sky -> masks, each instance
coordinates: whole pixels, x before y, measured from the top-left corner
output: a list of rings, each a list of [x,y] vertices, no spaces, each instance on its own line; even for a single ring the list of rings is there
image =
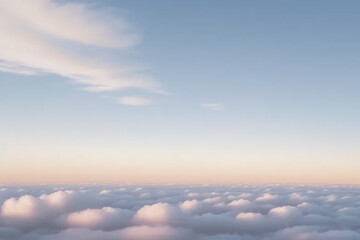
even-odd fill
[[[0,0],[0,184],[94,183],[149,184],[224,184],[249,183],[360,184],[360,177],[355,169],[360,169],[360,116],[359,47],[360,2],[353,0],[287,1],[283,0],[173,1],[158,0],[150,1],[95,1],[63,1],[35,0],[31,2]]]

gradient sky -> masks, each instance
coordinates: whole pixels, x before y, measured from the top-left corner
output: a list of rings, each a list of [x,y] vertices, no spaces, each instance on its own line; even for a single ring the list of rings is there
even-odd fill
[[[75,183],[92,182],[133,183],[360,183],[360,102],[360,32],[360,1],[311,0],[297,1],[288,0],[166,1],[80,1],[76,4],[65,1],[34,1],[30,4],[16,1],[0,1],[0,107],[0,183]]]

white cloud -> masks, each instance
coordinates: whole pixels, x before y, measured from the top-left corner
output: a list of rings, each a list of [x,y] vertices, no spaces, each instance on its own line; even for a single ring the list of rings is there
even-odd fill
[[[36,218],[38,214],[42,209],[43,208],[37,198],[34,197],[29,195],[24,195],[18,199],[12,198],[9,199],[4,202],[1,208],[1,213],[3,217],[18,218]]]
[[[223,107],[223,105],[219,103],[202,103],[204,104],[200,104],[200,106],[206,108],[210,110],[217,111],[222,109]]]
[[[194,212],[199,211],[202,207],[201,203],[198,200],[194,199],[192,200],[187,200],[180,204],[180,208],[185,211]]]
[[[111,193],[111,190],[107,189],[103,189],[105,190],[101,190],[99,194],[100,195],[107,195]]]
[[[110,207],[105,207],[101,209],[87,209],[82,211],[70,213],[66,218],[66,222],[67,226],[72,227],[84,227],[92,229],[111,230],[122,228],[128,226],[132,218],[133,214],[130,210],[115,209]]]
[[[275,200],[279,197],[276,195],[274,195],[269,193],[265,193],[263,194],[256,199],[256,201],[268,202],[271,201]]]
[[[144,97],[136,96],[126,96],[118,99],[118,103],[119,103],[123,105],[136,106],[143,106],[152,104],[153,102],[152,100]]]
[[[238,200],[234,200],[227,205],[235,207],[241,206],[245,206],[250,204],[251,202],[249,200],[239,199]]]
[[[94,92],[119,90],[127,88],[137,88],[152,92],[161,92],[159,84],[131,63],[125,64],[113,59],[124,51],[138,43],[139,37],[124,19],[119,17],[119,13],[115,14],[105,9],[96,8],[83,3],[62,2],[47,0],[38,0],[28,1],[14,0],[10,1],[0,0],[0,71],[4,71],[19,74],[55,74],[70,79],[75,83],[82,85],[85,90]],[[115,48],[106,58],[109,60],[102,59],[103,54],[99,54],[102,48]]]
[[[265,216],[259,213],[245,212],[246,213],[243,212],[239,213],[236,217],[236,219],[240,220],[249,221],[258,221],[263,219],[264,217]]]
[[[349,240],[360,239],[360,199],[358,195],[359,187],[342,187],[332,188],[327,191],[319,191],[317,187],[295,187],[277,186],[270,189],[266,186],[229,187],[225,186],[194,187],[188,186],[155,186],[133,187],[129,186],[125,188],[111,186],[57,187],[25,187],[21,188],[4,186],[4,190],[0,196],[0,240],[64,240],[68,239],[87,240],[156,240],[179,239],[198,240],[228,240],[232,239],[249,240],[336,240],[340,239]],[[337,201],[327,201],[334,198]],[[299,203],[300,199],[307,201]],[[102,192],[110,194],[98,194]],[[191,192],[191,200],[188,199]]]
[[[167,203],[156,203],[158,204],[151,205],[147,205],[143,207],[136,213],[134,217],[134,221],[137,223],[150,225],[162,225],[173,224],[177,223],[182,220],[183,215],[182,214],[180,210],[175,206],[173,206]]]
[[[64,4],[60,4],[56,2],[48,0],[34,0],[30,2],[26,1],[16,0],[9,1],[3,0],[0,2],[3,13],[9,17],[16,18],[17,21],[27,25],[37,31],[53,37],[77,42],[90,45],[94,45],[102,47],[124,48],[131,46],[137,42],[138,38],[136,34],[132,33],[127,24],[117,19],[113,21],[103,12],[95,11],[88,6],[80,3]]]

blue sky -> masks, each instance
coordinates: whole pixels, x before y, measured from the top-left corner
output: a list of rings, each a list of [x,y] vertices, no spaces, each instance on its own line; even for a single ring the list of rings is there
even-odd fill
[[[164,182],[184,182],[182,175],[191,171],[189,182],[333,182],[360,183],[360,178],[352,173],[353,167],[359,166],[359,73],[359,1],[224,1],[93,1],[94,5],[84,10],[91,12],[101,11],[108,14],[97,30],[104,30],[104,36],[92,35],[91,28],[99,22],[85,24],[90,30],[82,36],[67,32],[69,25],[60,30],[34,22],[34,26],[44,32],[44,42],[79,55],[74,63],[91,62],[83,66],[86,71],[99,70],[89,75],[96,83],[76,78],[81,68],[68,71],[72,66],[59,61],[57,66],[51,66],[52,59],[41,53],[25,58],[21,64],[26,67],[39,68],[31,75],[19,74],[20,70],[0,72],[1,144],[0,154],[5,172],[12,172],[20,165],[36,168],[33,173],[18,172],[26,177],[3,177],[2,181],[13,182],[17,179],[47,179],[55,166],[71,166],[79,171],[85,167],[83,178],[95,181]],[[96,76],[108,76],[124,66],[135,69],[131,76],[135,82],[122,87],[115,81],[98,85],[103,79]],[[7,52],[9,42],[3,41],[0,60],[14,64],[15,55]],[[65,2],[55,2],[54,9],[44,4],[44,19],[53,17],[46,14],[53,10],[65,14],[67,10],[60,9]],[[79,181],[65,169],[57,178],[48,181]],[[27,25],[8,25],[1,34],[7,34],[13,28],[27,35]],[[9,17],[21,19],[29,13],[25,7]],[[112,178],[100,177],[94,169],[103,169],[104,165],[113,166],[103,170]],[[127,27],[123,32],[116,32],[119,21]],[[128,177],[118,178],[117,173],[127,172]],[[136,107],[129,98],[135,97]],[[91,3],[83,0],[79,6]],[[35,66],[34,58],[42,62]],[[97,89],[83,89],[92,86]]]

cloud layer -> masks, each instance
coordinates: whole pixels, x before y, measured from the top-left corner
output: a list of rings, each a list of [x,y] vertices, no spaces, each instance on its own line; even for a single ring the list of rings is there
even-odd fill
[[[125,56],[124,51],[129,50],[137,44],[140,38],[126,21],[120,17],[121,10],[107,9],[84,3],[79,3],[45,0],[22,1],[18,0],[9,1],[0,0],[0,71],[29,75],[48,74],[54,74],[71,80],[75,83],[82,85],[84,90],[96,92],[121,90],[128,88],[134,88],[152,92],[160,92],[160,85],[135,65],[117,56]]]
[[[360,199],[358,195],[359,187],[355,186],[280,186],[268,185],[264,186],[150,186],[143,187],[121,186],[100,186],[32,187],[2,187],[0,198],[1,209],[0,214],[0,240],[36,240],[63,240],[67,239],[106,240],[152,239],[157,240],[168,239],[211,240],[261,240],[305,240],[340,239],[351,240],[360,239]]]

